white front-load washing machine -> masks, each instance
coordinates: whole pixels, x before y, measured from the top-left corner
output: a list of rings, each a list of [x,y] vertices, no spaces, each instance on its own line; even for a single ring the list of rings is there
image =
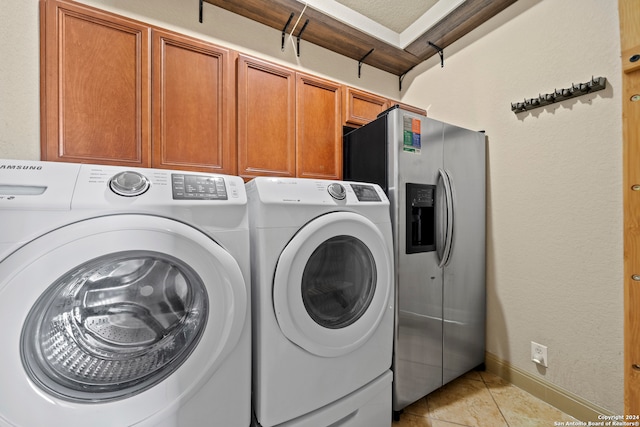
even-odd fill
[[[253,385],[254,423],[266,427],[276,426],[323,427],[329,426],[388,427],[391,422],[391,366],[393,337],[394,291],[391,226],[388,200],[380,186],[371,184],[288,178],[256,178],[246,184],[249,207],[252,267],[253,327]]]
[[[0,344],[0,425],[7,426],[228,426],[247,427],[250,423],[251,406],[250,289],[249,237],[246,193],[240,177],[189,172],[47,162],[0,160]]]

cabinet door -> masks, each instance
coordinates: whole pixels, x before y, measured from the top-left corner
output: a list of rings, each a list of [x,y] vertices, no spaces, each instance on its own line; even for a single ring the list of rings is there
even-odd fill
[[[296,128],[296,176],[303,178],[340,179],[342,175],[342,136],[341,113],[341,86],[336,83],[311,76],[298,73],[297,77]]]
[[[152,78],[153,84],[152,149],[153,153],[152,166],[159,168],[181,169],[230,174],[236,174],[235,111],[235,73],[234,52],[202,41],[173,33],[154,29],[152,39],[153,59]]]
[[[260,175],[290,177],[295,176],[295,71],[243,55],[238,56],[237,110],[238,118],[238,174],[247,180]]]
[[[41,89],[43,96],[41,156],[42,160],[149,166],[150,154],[149,28],[143,24],[72,2],[47,0],[44,5],[45,12],[42,39],[43,54]]]
[[[345,86],[344,91],[343,115],[344,125],[352,125],[361,126],[368,123],[376,118],[378,114],[384,111],[390,106],[387,99],[376,95]]]

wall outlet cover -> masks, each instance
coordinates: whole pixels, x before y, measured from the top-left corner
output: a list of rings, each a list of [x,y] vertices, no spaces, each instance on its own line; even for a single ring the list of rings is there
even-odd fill
[[[545,367],[548,367],[547,347],[541,344],[531,341],[531,359],[533,362]]]

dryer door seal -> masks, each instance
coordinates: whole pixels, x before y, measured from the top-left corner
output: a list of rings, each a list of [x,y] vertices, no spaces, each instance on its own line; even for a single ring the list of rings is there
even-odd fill
[[[387,309],[393,284],[391,251],[378,227],[364,216],[349,212],[334,212],[319,217],[305,225],[286,246],[279,257],[274,277],[273,296],[276,317],[281,330],[288,339],[313,354],[325,357],[336,357],[349,353],[364,344],[376,330]]]

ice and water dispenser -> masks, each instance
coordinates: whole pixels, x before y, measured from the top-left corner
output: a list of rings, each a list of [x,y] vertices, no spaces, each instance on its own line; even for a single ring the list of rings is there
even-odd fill
[[[412,183],[406,183],[406,254],[435,251],[435,198],[436,186],[432,185]]]

